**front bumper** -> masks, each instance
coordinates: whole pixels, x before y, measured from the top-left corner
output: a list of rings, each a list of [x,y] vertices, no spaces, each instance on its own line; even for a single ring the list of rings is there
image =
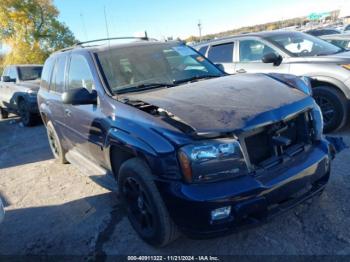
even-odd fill
[[[330,170],[329,142],[323,141],[297,156],[283,165],[256,175],[249,175],[226,181],[201,184],[188,184],[171,181],[157,181],[158,188],[173,220],[186,235],[197,238],[204,238],[222,235],[246,226],[260,223],[322,192],[329,178]],[[211,210],[231,205],[231,215],[223,220],[211,221]]]

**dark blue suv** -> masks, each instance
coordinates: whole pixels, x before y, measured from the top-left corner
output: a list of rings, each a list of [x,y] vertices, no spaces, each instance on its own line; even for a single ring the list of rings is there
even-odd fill
[[[330,146],[322,136],[322,116],[305,83],[300,79],[289,75],[267,74],[225,75],[219,68],[193,49],[180,42],[159,42],[146,39],[114,43],[114,40],[81,44],[52,54],[47,60],[44,66],[38,100],[40,112],[47,129],[48,137],[53,154],[62,163],[69,161],[94,174],[99,173],[113,176],[117,182],[120,194],[126,205],[130,222],[142,239],[155,246],[162,246],[175,239],[179,231],[196,238],[217,236],[244,226],[260,222],[322,192],[329,178],[331,153]]]

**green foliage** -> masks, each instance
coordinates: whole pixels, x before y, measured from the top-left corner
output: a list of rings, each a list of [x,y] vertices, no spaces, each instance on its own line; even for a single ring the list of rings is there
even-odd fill
[[[58,21],[58,11],[51,0],[0,0],[0,41],[8,45],[11,49],[10,53],[6,54],[3,60],[3,66],[8,64],[27,63],[43,63],[49,54],[57,49],[61,49],[74,44],[76,40],[72,32],[65,25]]]

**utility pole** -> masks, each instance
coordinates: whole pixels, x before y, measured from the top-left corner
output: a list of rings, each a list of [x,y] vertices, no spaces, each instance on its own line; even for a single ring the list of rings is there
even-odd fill
[[[200,19],[198,23],[199,35],[199,40],[201,43],[202,37],[202,25]]]

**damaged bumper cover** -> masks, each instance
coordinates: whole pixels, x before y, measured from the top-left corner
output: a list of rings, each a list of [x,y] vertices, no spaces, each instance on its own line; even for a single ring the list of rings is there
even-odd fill
[[[248,225],[255,225],[291,208],[300,203],[322,192],[329,178],[330,170],[330,145],[325,139],[308,151],[300,155],[291,161],[283,165],[258,174],[251,174],[226,181],[198,184],[188,184],[177,181],[158,181],[158,188],[171,215],[175,222],[184,233],[191,237],[200,238],[215,237],[238,229]],[[223,207],[230,207],[231,213],[229,217],[219,221],[213,221],[210,214],[212,210]]]

